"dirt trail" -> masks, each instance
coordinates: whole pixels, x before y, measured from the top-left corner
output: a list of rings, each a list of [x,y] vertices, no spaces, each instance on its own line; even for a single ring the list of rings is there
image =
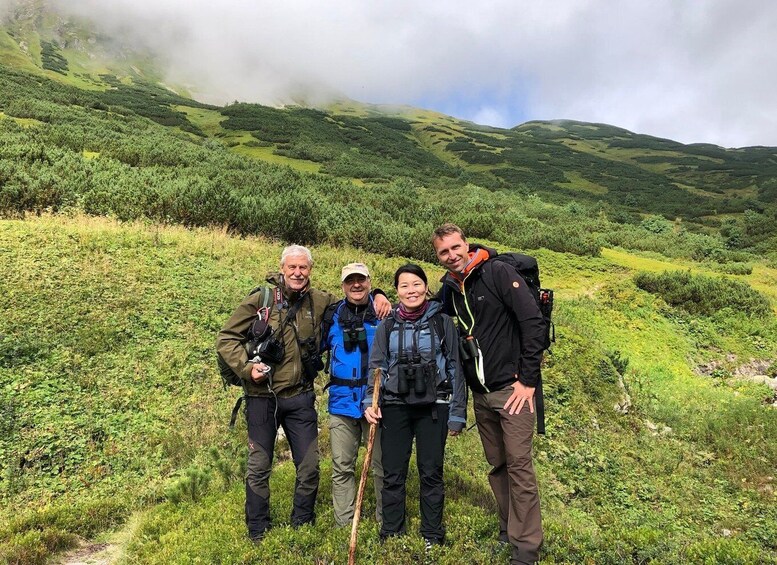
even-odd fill
[[[109,565],[115,562],[119,556],[120,550],[118,545],[107,543],[92,543],[84,541],[79,547],[70,551],[65,554],[57,561],[57,565]]]

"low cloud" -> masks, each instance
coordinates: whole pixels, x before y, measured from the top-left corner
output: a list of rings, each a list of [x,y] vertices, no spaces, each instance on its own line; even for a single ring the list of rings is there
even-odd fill
[[[238,100],[276,104],[300,98],[319,100],[343,95],[363,102],[418,105],[436,100],[434,109],[483,123],[509,127],[529,119],[573,119],[608,123],[635,131],[690,142],[708,142],[728,146],[762,144],[777,145],[777,98],[772,93],[777,85],[777,3],[767,0],[708,0],[704,2],[572,0],[544,3],[521,0],[487,0],[476,3],[460,0],[429,0],[421,3],[404,0],[322,2],[310,0],[271,2],[256,0],[111,0],[51,0],[70,13],[93,19],[105,32],[130,36],[163,55],[173,73],[172,79],[194,85],[199,98],[222,103]]]
[[[508,117],[502,110],[492,107],[485,106],[480,108],[468,119],[476,123],[489,125],[497,127],[508,128],[513,126]]]

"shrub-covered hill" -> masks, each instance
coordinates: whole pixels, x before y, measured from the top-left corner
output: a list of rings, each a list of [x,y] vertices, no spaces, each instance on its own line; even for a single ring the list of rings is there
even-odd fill
[[[162,86],[163,79],[151,53],[101,33],[90,22],[63,15],[42,1],[17,1],[0,28],[0,60],[12,67],[35,72],[90,92],[105,106],[123,106],[165,125],[176,126],[201,135],[217,136],[238,151],[263,159],[271,159],[334,176],[374,182],[409,177],[425,184],[436,182],[472,182],[481,186],[541,194],[544,198],[563,203],[573,200],[605,203],[626,210],[697,219],[728,213],[741,213],[747,209],[762,211],[764,206],[775,203],[776,148],[755,147],[732,150],[704,144],[684,145],[673,141],[640,135],[612,126],[569,121],[531,122],[508,130],[481,126],[428,112],[372,106],[344,100],[320,111],[295,106],[282,110],[251,104],[234,104],[224,108],[207,107],[180,96]]]
[[[294,473],[283,443],[277,445],[279,465],[273,475],[273,516],[278,527],[256,548],[243,539],[241,465],[244,455],[244,427],[229,432],[226,423],[236,392],[222,392],[214,361],[213,336],[243,294],[275,266],[282,245],[251,237],[239,239],[217,230],[190,230],[151,223],[121,223],[92,216],[43,215],[39,218],[0,221],[0,481],[0,563],[41,563],[79,541],[119,530],[124,562],[161,563],[344,562],[349,532],[333,528],[325,410],[321,410],[322,481],[316,526],[293,530],[287,524]],[[775,394],[766,386],[733,377],[741,365],[777,359],[777,328],[773,311],[737,307],[763,300],[745,289],[711,311],[689,314],[677,296],[676,279],[714,291],[726,282],[690,262],[691,274],[649,276],[650,293],[637,288],[633,276],[641,270],[661,273],[669,264],[607,249],[597,258],[538,251],[546,283],[560,291],[556,317],[558,341],[544,368],[549,433],[535,444],[547,538],[542,563],[776,563],[777,539],[774,469],[777,462],[777,412],[769,405]],[[507,551],[494,542],[497,526],[476,431],[449,441],[446,467],[448,544],[434,553],[436,563],[490,563],[507,560]],[[379,545],[369,491],[360,536],[360,560],[379,563],[414,563],[423,558],[416,504],[409,503],[410,537]],[[403,257],[387,258],[350,247],[315,246],[314,284],[336,292],[338,270],[345,261],[366,260],[384,289]],[[751,274],[735,278],[773,291],[777,272],[761,266]],[[416,499],[418,477],[411,471],[410,500]],[[701,377],[695,370],[714,363],[716,371]],[[441,271],[427,264],[433,281]]]
[[[446,190],[476,185],[491,191],[506,191],[522,201],[530,194],[558,205],[576,204],[595,209],[617,223],[637,224],[647,214],[683,219],[688,227],[699,233],[721,233],[730,250],[748,249],[756,242],[771,241],[761,247],[774,250],[775,209],[777,200],[777,158],[773,147],[726,149],[706,144],[689,145],[633,133],[613,126],[570,121],[530,122],[511,129],[491,128],[416,109],[395,109],[343,101],[318,109],[293,106],[282,109],[238,102],[223,108],[201,104],[167,88],[151,54],[95,30],[89,22],[66,17],[39,0],[18,0],[0,28],[0,57],[5,95],[0,102],[0,110],[11,116],[45,121],[64,110],[47,106],[51,102],[145,117],[170,128],[186,131],[202,139],[215,140],[242,155],[381,189],[384,184],[407,178],[421,186]],[[11,68],[22,72],[10,75]]]
[[[21,216],[28,212],[74,210],[126,219],[144,218],[193,226],[226,226],[233,232],[315,243],[346,243],[380,253],[430,259],[426,238],[433,225],[453,219],[474,236],[490,238],[520,249],[546,248],[578,254],[596,255],[604,245],[731,264],[744,272],[758,260],[777,261],[777,207],[750,208],[740,215],[712,218],[721,225],[714,229],[650,214],[632,217],[624,207],[602,201],[569,200],[566,204],[552,203],[521,190],[494,190],[468,183],[468,175],[450,178],[420,175],[420,180],[402,176],[389,181],[367,183],[304,172],[231,151],[215,137],[202,138],[190,132],[218,127],[218,120],[204,119],[217,110],[188,106],[186,112],[171,109],[170,94],[155,96],[152,87],[127,86],[123,91],[131,102],[76,88],[0,65],[0,216]],[[393,121],[360,117],[369,136],[402,135]],[[328,124],[335,119],[320,112],[264,109],[260,115],[295,116]],[[408,149],[395,152],[402,169],[407,164],[408,176],[426,166]],[[171,128],[153,122],[167,120],[166,115],[194,121]]]

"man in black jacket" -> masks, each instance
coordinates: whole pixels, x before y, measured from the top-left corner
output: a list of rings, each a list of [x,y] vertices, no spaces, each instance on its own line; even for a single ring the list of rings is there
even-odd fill
[[[542,315],[526,283],[511,266],[491,259],[497,254],[494,250],[468,243],[461,229],[452,224],[445,224],[434,231],[433,243],[438,260],[447,270],[440,295],[446,311],[458,318],[464,374],[473,393],[475,417],[487,460],[493,466],[488,478],[499,508],[500,533],[499,539],[512,545],[511,563],[535,563],[543,540],[538,489],[532,461],[532,440],[535,422],[535,403],[538,399],[545,326]]]

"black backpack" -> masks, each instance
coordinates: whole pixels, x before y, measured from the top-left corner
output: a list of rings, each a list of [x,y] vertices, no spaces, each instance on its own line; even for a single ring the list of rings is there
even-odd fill
[[[240,376],[236,374],[219,353],[217,353],[217,361],[219,372],[221,377],[224,390],[231,386],[243,387],[243,382]],[[248,295],[248,297],[260,291],[264,292],[262,298],[259,308],[266,308],[272,303],[273,297],[269,287],[265,286],[260,286],[253,289]],[[250,343],[255,339],[252,333],[253,323],[245,337],[244,344]]]
[[[243,381],[226,362],[221,355],[217,351],[217,361],[219,372],[224,390],[231,386],[243,387]],[[273,294],[268,286],[260,286],[253,289],[248,295],[248,297],[260,291],[263,292],[262,299],[259,308],[265,308],[271,305],[274,299]],[[236,422],[237,416],[244,397],[240,396],[237,400],[232,410],[229,427],[233,428]],[[255,324],[252,324],[247,335],[245,336],[244,345],[251,348],[251,344],[254,340],[254,336],[252,330]]]
[[[512,267],[526,282],[541,312],[546,325],[546,332],[543,349],[548,350],[555,341],[555,327],[552,320],[552,314],[554,298],[554,293],[552,289],[541,288],[538,263],[535,257],[514,252],[500,253],[489,260],[502,262]]]

